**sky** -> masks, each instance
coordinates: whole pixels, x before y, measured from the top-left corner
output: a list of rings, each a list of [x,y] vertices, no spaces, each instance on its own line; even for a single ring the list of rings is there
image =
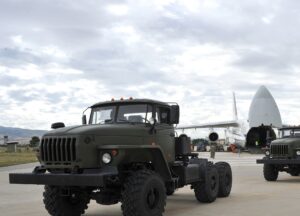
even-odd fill
[[[85,108],[97,102],[123,97],[146,98],[178,102],[181,107],[181,124],[185,125],[233,119],[232,102],[232,91],[236,94],[239,119],[247,119],[250,102],[260,85],[265,85],[273,95],[280,109],[283,123],[300,124],[300,103],[299,99],[300,57],[300,1],[286,0],[197,0],[146,0],[126,1],[112,0],[108,1],[94,0],[0,0],[0,125],[5,126],[38,129],[50,129],[51,123],[61,121],[68,125],[80,124],[82,112]]]

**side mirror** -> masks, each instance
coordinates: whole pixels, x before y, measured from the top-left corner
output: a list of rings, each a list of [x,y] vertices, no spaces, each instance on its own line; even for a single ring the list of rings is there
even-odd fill
[[[82,118],[82,124],[85,125],[87,124],[87,119],[86,115],[83,115]]]
[[[56,129],[65,127],[65,124],[62,122],[55,122],[57,123],[53,123],[51,126],[51,129]]]
[[[170,108],[170,124],[177,124],[179,123],[180,111],[179,105],[172,105]]]

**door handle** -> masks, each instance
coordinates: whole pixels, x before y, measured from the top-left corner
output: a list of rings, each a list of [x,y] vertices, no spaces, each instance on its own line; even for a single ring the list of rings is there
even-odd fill
[[[170,133],[170,135],[171,137],[175,137],[175,133]]]

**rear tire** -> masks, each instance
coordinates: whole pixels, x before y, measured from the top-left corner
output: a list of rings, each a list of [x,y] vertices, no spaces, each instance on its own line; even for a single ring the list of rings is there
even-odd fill
[[[203,174],[204,180],[193,184],[192,186],[194,189],[194,191],[196,198],[199,202],[210,203],[214,202],[216,199],[218,194],[219,188],[219,177],[217,169],[213,164],[209,163],[207,163],[205,170]]]
[[[90,202],[90,198],[89,194],[85,191],[80,189],[75,189],[71,191],[71,195],[69,196],[63,196],[61,192],[62,188],[53,186],[49,186],[45,185],[45,190],[43,194],[44,198],[43,200],[45,205],[45,207],[49,214],[53,216],[79,216],[83,214],[88,207],[88,203]]]
[[[165,208],[166,202],[166,189],[163,181],[159,175],[152,171],[148,170],[141,170],[137,171],[127,178],[122,193],[122,206],[121,206],[124,216],[162,216]]]
[[[171,188],[168,188],[167,186],[166,190],[166,194],[167,196],[171,196],[175,193],[175,189]]]
[[[219,178],[219,186],[218,197],[227,197],[230,195],[232,187],[232,172],[231,168],[229,164],[225,162],[218,162],[215,164],[218,170]]]
[[[264,176],[265,180],[270,181],[276,181],[278,177],[279,172],[275,167],[274,165],[266,164],[264,164],[263,171]]]

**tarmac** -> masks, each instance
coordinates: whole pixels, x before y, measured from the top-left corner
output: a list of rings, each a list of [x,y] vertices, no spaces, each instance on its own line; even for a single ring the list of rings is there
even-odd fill
[[[233,186],[231,195],[227,198],[218,198],[214,203],[208,204],[199,203],[195,198],[194,192],[187,187],[177,190],[173,196],[168,197],[166,209],[164,216],[239,216],[271,216],[294,215],[299,215],[300,185],[300,177],[292,177],[288,174],[281,172],[278,181],[274,182],[266,182],[263,177],[262,172],[262,165],[256,165],[255,160],[262,157],[262,155],[257,155],[225,153],[217,153],[215,161],[226,161],[231,164],[233,172]],[[43,205],[42,198],[43,187],[32,185],[10,185],[8,182],[8,172],[31,172],[36,163],[23,165],[0,168],[0,215],[7,216],[44,216],[48,215]],[[109,206],[105,206],[99,205],[92,201],[85,215],[90,216],[121,216],[120,204]],[[208,153],[200,153],[201,157],[208,157]]]

